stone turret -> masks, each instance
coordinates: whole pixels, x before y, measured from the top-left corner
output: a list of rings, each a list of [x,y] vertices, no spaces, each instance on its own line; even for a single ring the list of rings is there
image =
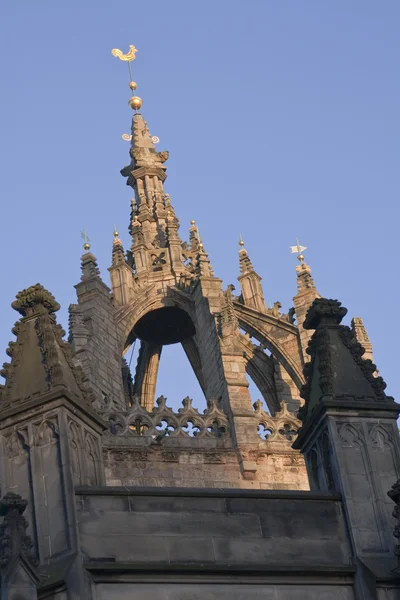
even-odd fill
[[[55,312],[60,308],[53,296],[38,283],[19,293],[11,306],[22,315],[13,330],[18,338],[8,346],[11,363],[2,367],[5,384],[1,391],[0,420],[0,475],[3,493],[11,492],[20,494],[28,500],[28,531],[33,541],[34,553],[41,566],[57,565],[66,570],[71,557],[78,547],[76,531],[74,484],[100,485],[104,480],[100,436],[106,425],[92,407],[95,396],[86,384],[84,373],[73,361],[71,345],[63,340],[64,330],[56,323]]]
[[[357,575],[357,598],[376,599],[376,594],[369,582],[375,578],[391,578],[397,563],[393,532],[392,504],[386,492],[397,481],[400,444],[397,423],[400,407],[393,399],[385,394],[386,385],[381,377],[374,377],[376,367],[371,360],[363,358],[365,351],[355,339],[350,328],[340,324],[347,311],[338,300],[315,299],[303,324],[306,331],[314,331],[307,351],[311,359],[305,368],[306,383],[302,392],[305,403],[299,413],[303,423],[294,446],[304,453],[312,489],[341,494],[358,568]]]

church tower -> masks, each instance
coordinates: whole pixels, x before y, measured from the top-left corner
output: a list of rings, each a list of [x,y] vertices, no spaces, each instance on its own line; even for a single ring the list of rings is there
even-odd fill
[[[111,290],[101,281],[95,257],[88,250],[82,257],[82,277],[77,289],[78,303],[70,307],[70,339],[76,357],[97,396],[97,408],[112,424],[107,440],[110,462],[110,473],[113,469],[114,454],[122,436],[126,446],[143,443],[155,420],[165,419],[167,439],[163,444],[176,445],[187,429],[195,427],[197,446],[201,435],[205,441],[227,449],[238,467],[234,485],[254,486],[279,484],[280,463],[288,457],[293,461],[292,483],[299,488],[307,487],[303,462],[290,448],[287,431],[295,432],[300,424],[295,415],[300,405],[299,389],[303,382],[304,353],[302,336],[294,323],[294,308],[286,315],[280,314],[278,301],[271,310],[266,306],[260,277],[255,270],[242,241],[239,250],[241,296],[234,296],[234,285],[223,288],[222,281],[216,275],[195,221],[190,224],[188,242],[181,239],[179,221],[171,198],[165,189],[168,151],[157,151],[147,123],[141,112],[142,100],[134,94],[129,101],[133,114],[130,139],[129,164],[120,171],[132,193],[129,227],[131,246],[126,252],[115,229],[110,269]],[[164,399],[155,399],[157,376],[164,345],[181,343],[209,406],[204,416],[181,409],[180,416],[168,414]],[[265,439],[270,436],[278,453],[275,472],[273,482],[269,484],[259,470]],[[310,285],[299,286],[298,304],[300,319],[317,294],[308,269]],[[135,341],[140,344],[138,363],[133,378],[123,357]],[[255,382],[268,409],[260,401],[253,408],[247,376]],[[118,51],[112,52],[130,65],[136,51],[131,49],[127,56]],[[128,483],[125,478],[110,476],[112,480]],[[130,89],[135,93],[137,85],[131,78]],[[216,417],[210,420],[209,411]],[[301,272],[299,282],[305,278]]]

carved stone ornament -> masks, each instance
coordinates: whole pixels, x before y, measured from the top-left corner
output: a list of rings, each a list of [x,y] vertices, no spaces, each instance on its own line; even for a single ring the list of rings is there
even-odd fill
[[[188,397],[182,401],[183,407],[176,413],[166,405],[166,398],[162,396],[156,400],[157,406],[150,412],[140,405],[137,397],[134,398],[133,405],[127,413],[114,413],[109,415],[110,430],[113,435],[138,436],[152,437],[158,440],[166,436],[175,438],[179,436],[188,438],[193,437],[197,438],[210,437],[222,438],[228,435],[229,428],[227,416],[217,405],[216,400],[209,400],[207,409],[201,415],[197,409],[192,407],[192,400]]]
[[[43,312],[54,313],[60,309],[60,305],[55,299],[53,295],[40,284],[39,283],[24,290],[23,290],[17,294],[16,299],[12,304],[12,308],[18,311],[24,317],[29,316],[38,312]]]
[[[348,312],[346,308],[341,306],[341,301],[322,298],[316,298],[307,313],[307,315],[303,325],[305,330],[316,329],[322,325],[336,325],[340,324],[342,320],[347,313]]]
[[[34,569],[38,565],[37,560],[33,552],[33,544],[31,539],[26,533],[28,524],[23,515],[28,503],[17,494],[9,492],[0,500],[0,516],[4,517],[0,527],[0,570],[5,572],[11,561],[22,555]]]
[[[264,410],[261,400],[257,400],[254,404],[255,416],[258,421],[259,428],[259,434],[261,438],[269,442],[282,442],[288,445],[292,444],[296,436],[301,425],[301,421],[298,419],[289,411],[286,403],[282,401],[281,410],[273,417]]]

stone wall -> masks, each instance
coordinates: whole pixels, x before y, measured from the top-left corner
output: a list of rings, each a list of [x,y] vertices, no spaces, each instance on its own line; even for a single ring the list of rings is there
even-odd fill
[[[247,413],[249,443],[241,443],[240,453],[233,442],[230,425],[227,417],[216,401],[209,401],[206,409],[202,414],[194,408],[190,398],[184,399],[182,408],[175,412],[166,405],[166,398],[160,397],[152,411],[146,411],[135,398],[132,406],[125,412],[111,410],[103,416],[109,423],[109,431],[102,439],[107,485],[118,486],[194,487],[264,489],[282,489],[309,490],[308,479],[302,455],[291,447],[301,423],[288,411],[286,403],[274,417],[265,412],[260,401],[254,403],[254,410]],[[251,472],[244,477],[240,464],[244,460],[251,465]]]
[[[97,600],[130,599],[181,600],[265,598],[269,600],[354,599],[352,585],[354,568],[340,501],[337,496],[304,492],[282,492],[223,490],[191,490],[131,488],[78,488],[77,493],[78,518],[84,565],[93,579],[93,597]]]

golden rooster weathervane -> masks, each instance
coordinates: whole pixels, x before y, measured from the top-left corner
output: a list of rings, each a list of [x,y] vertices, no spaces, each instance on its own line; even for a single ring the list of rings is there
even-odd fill
[[[119,58],[121,61],[129,63],[128,64],[130,79],[129,86],[133,93],[137,86],[136,82],[133,81],[131,67],[130,63],[135,59],[136,52],[138,51],[134,45],[129,45],[129,51],[125,54],[120,50],[116,48],[111,51],[113,56]],[[130,107],[134,110],[140,109],[142,105],[142,99],[135,95],[130,98],[129,103]]]
[[[138,51],[134,45],[130,45],[129,47],[129,51],[127,54],[123,54],[122,50],[117,49],[113,49],[112,52],[113,56],[118,58],[123,61],[130,62],[134,60],[135,60],[135,55],[137,51]]]

